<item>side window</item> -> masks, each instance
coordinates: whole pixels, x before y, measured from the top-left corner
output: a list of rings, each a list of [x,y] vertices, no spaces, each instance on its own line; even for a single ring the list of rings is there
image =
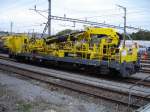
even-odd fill
[[[24,39],[24,43],[27,44],[27,39]]]
[[[91,43],[93,46],[94,42],[97,46],[99,44],[100,40],[100,38],[98,38],[98,35],[91,35]]]

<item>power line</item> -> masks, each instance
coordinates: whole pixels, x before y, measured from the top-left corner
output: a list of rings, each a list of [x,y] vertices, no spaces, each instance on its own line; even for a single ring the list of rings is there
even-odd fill
[[[67,18],[56,16],[51,16],[51,19],[56,20],[66,21],[78,23],[88,24],[99,27],[101,26],[102,27],[110,27],[119,29],[123,30],[125,28],[121,26],[114,25],[103,23],[96,22],[83,20],[79,19]],[[138,28],[130,26],[126,26],[127,29],[136,30],[141,30]]]
[[[93,26],[100,27],[108,27],[115,28],[119,29],[124,30],[124,27],[120,26],[112,25],[104,23],[101,23],[89,21],[82,20],[70,18],[66,18],[57,16],[51,16],[51,19],[55,20],[66,21],[77,23],[89,24]],[[143,29],[137,28],[130,26],[126,26],[127,29],[138,30],[145,30]],[[47,23],[43,31],[42,38],[47,29],[48,25],[48,23]]]
[[[92,18],[103,17],[107,16],[111,17],[112,16],[120,16],[121,14],[125,14],[123,13],[118,13],[114,14],[110,14],[97,16],[92,16],[80,18],[78,19],[82,19],[87,18],[85,19]],[[138,14],[143,15],[145,14],[141,14],[139,13],[144,13],[146,12],[137,11],[133,12],[135,11],[131,12],[127,12],[128,15],[134,14]]]
[[[113,25],[109,24],[96,22],[90,21],[79,19],[69,18],[65,17],[55,16],[51,15],[51,19],[55,20],[66,21],[78,23],[80,23],[92,25],[98,26],[109,27],[115,28],[123,30],[125,28],[122,26]],[[139,28],[130,26],[126,26],[127,29],[135,30],[139,30],[141,29]],[[47,19],[48,19],[48,18],[39,12],[42,10],[31,9],[29,10],[34,10],[35,11],[42,16]],[[146,29],[142,29],[140,30],[145,30]]]
[[[79,19],[67,18],[66,17],[54,16],[51,15],[50,19],[56,20],[65,21],[76,23],[88,24],[96,27],[108,27],[115,28],[119,29],[124,30],[124,27],[122,26],[113,25],[109,24],[96,22]],[[126,24],[123,25],[125,25],[127,29],[136,30],[140,30],[147,31],[144,29],[138,28],[130,26],[126,26]],[[47,22],[43,31],[42,38],[43,36],[46,31],[48,27],[48,22]],[[39,12],[41,10],[31,9],[29,10],[34,10],[38,13],[44,17],[48,19],[47,17],[43,15]]]

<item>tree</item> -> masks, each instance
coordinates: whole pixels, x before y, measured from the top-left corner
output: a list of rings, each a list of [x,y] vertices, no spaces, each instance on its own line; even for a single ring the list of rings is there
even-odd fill
[[[143,31],[141,30],[135,33],[132,33],[131,36],[133,40],[150,40],[150,31]]]
[[[74,31],[75,30],[68,29],[64,29],[66,30],[63,30],[57,33],[56,35],[63,35],[68,34]]]

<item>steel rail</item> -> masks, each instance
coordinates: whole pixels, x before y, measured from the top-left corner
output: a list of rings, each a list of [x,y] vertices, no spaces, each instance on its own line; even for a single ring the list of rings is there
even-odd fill
[[[74,80],[70,80],[56,77],[53,76],[57,74],[55,73],[50,73],[54,75],[52,76],[51,76],[47,74],[40,73],[35,71],[27,70],[29,69],[20,68],[20,67],[18,68],[15,66],[10,65],[1,63],[0,65],[0,69],[12,72],[28,77],[38,80],[48,83],[50,83],[59,86],[67,88],[73,90],[85,93],[98,97],[115,102],[121,104],[126,105],[127,107],[128,103],[128,93],[124,93],[120,91],[120,92],[115,90],[107,89],[109,88],[98,87],[88,84],[80,82],[80,81],[78,82]],[[141,101],[139,100],[145,98],[141,96],[132,95],[133,100],[135,101],[139,101],[138,103],[130,105],[133,106],[131,107],[137,108],[141,106],[143,106],[143,104],[145,104],[150,101],[150,99],[148,98],[144,100],[146,101]]]

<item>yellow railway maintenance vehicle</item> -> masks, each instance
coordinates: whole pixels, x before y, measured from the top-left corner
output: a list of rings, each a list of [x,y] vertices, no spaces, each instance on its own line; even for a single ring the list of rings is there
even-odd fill
[[[112,28],[92,28],[90,27],[83,31],[69,34],[60,36],[53,36],[49,38],[43,39],[37,39],[33,40],[28,38],[13,38],[11,42],[12,45],[10,49],[11,50],[10,55],[13,56],[18,59],[26,59],[30,60],[34,59],[39,60],[43,62],[52,62],[61,64],[65,63],[75,65],[79,67],[83,67],[87,68],[89,67],[93,68],[99,72],[104,74],[104,70],[107,74],[110,72],[112,73],[112,71],[119,74],[120,76],[125,77],[131,75],[139,70],[139,62],[137,54],[138,49],[136,44],[129,48],[129,47],[122,46],[121,48],[120,44],[123,37]]]
[[[8,53],[10,47],[9,46],[9,39],[13,36],[2,36],[0,40],[0,48],[1,52],[6,53]]]

